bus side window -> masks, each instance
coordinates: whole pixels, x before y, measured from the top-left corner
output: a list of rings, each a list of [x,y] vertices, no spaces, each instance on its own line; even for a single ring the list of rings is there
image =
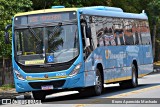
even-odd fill
[[[86,28],[86,37],[91,39],[91,29],[88,25],[84,28]]]
[[[142,45],[142,37],[141,32],[142,34],[141,29],[140,21],[137,21],[136,25],[137,23],[137,29],[138,33],[137,31],[138,37],[139,45]]]
[[[124,35],[126,42],[125,40],[126,45],[134,45],[134,40],[132,28],[131,20],[129,19],[125,19],[124,22]]]
[[[91,39],[90,41],[91,37],[90,39],[91,35],[90,36],[91,32],[90,34],[90,28],[91,27],[87,26],[87,24],[86,20],[82,19],[81,20],[81,32],[82,36],[83,48],[84,48],[83,51],[85,55],[84,54],[84,59],[85,59],[89,56],[92,51],[91,46]]]
[[[151,44],[151,39],[149,26],[148,22],[146,20],[146,31],[148,38],[148,44]]]
[[[143,45],[149,45],[151,41],[150,36],[148,24],[146,21],[143,21],[141,25],[142,25],[141,28],[142,33],[141,31],[142,34],[142,41]]]
[[[125,45],[124,35],[123,30],[122,28],[120,31],[120,39],[121,45]]]
[[[135,35],[135,45],[138,45],[139,43],[138,32],[136,30]]]
[[[139,45],[139,41],[138,32],[137,21],[135,19],[132,24],[132,32],[133,30],[132,34],[133,32],[134,43],[135,45]]]
[[[117,45],[124,45],[125,44],[124,35],[123,26],[122,19],[118,18],[113,19],[116,21],[113,21],[113,27],[114,33],[115,41]]]
[[[86,45],[85,42],[84,31],[82,30],[84,30],[83,27],[84,25],[85,27],[85,20],[83,19],[81,19],[81,31],[82,39],[83,47],[87,46]]]
[[[141,32],[139,32],[139,44],[141,44],[142,46],[143,42],[142,44],[142,39]]]
[[[133,45],[134,43],[133,35],[130,34],[130,31],[125,31],[127,32],[123,35],[125,35],[125,39],[126,41],[125,40],[126,45]]]

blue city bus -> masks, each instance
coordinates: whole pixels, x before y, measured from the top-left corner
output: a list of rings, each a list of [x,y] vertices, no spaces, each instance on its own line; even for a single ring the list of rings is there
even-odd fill
[[[153,71],[153,65],[152,46],[148,18],[145,12],[143,11],[139,14],[122,12],[124,11],[120,8],[112,7],[99,6],[76,8],[66,8],[63,6],[54,6],[50,9],[48,9],[19,13],[14,16],[11,25],[7,25],[5,31],[5,40],[8,44],[9,36],[8,29],[12,26],[12,59],[14,78],[16,90],[18,92],[32,92],[34,99],[44,100],[48,94],[60,91],[69,90],[76,90],[83,94],[100,95],[104,88],[104,84],[117,83],[124,87],[136,87],[138,84],[138,78],[144,76]]]

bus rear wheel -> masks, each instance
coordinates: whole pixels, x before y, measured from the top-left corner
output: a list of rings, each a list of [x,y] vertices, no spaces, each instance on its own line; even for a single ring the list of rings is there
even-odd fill
[[[138,73],[136,68],[134,64],[132,64],[132,69],[131,67],[132,71],[132,76],[131,80],[124,81],[120,83],[120,86],[124,88],[133,88],[138,86],[138,78],[137,73]]]
[[[32,91],[32,94],[35,100],[39,100],[44,101],[46,96],[45,92],[43,91]]]
[[[134,64],[132,64],[132,78],[130,82],[130,87],[137,87],[138,85],[138,81],[137,72],[136,68]]]

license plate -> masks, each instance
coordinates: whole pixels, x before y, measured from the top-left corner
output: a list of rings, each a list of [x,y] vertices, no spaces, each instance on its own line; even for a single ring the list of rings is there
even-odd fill
[[[48,85],[46,86],[41,86],[41,89],[44,90],[48,90],[53,89],[53,85]]]

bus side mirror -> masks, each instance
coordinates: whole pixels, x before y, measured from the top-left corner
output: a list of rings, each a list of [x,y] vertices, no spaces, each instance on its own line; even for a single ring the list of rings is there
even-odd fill
[[[5,36],[4,39],[6,44],[7,44],[11,43],[9,41],[9,32],[5,32]]]
[[[10,43],[9,38],[9,34],[8,30],[13,26],[10,24],[5,27],[5,32],[4,39],[6,44],[9,44]]]

